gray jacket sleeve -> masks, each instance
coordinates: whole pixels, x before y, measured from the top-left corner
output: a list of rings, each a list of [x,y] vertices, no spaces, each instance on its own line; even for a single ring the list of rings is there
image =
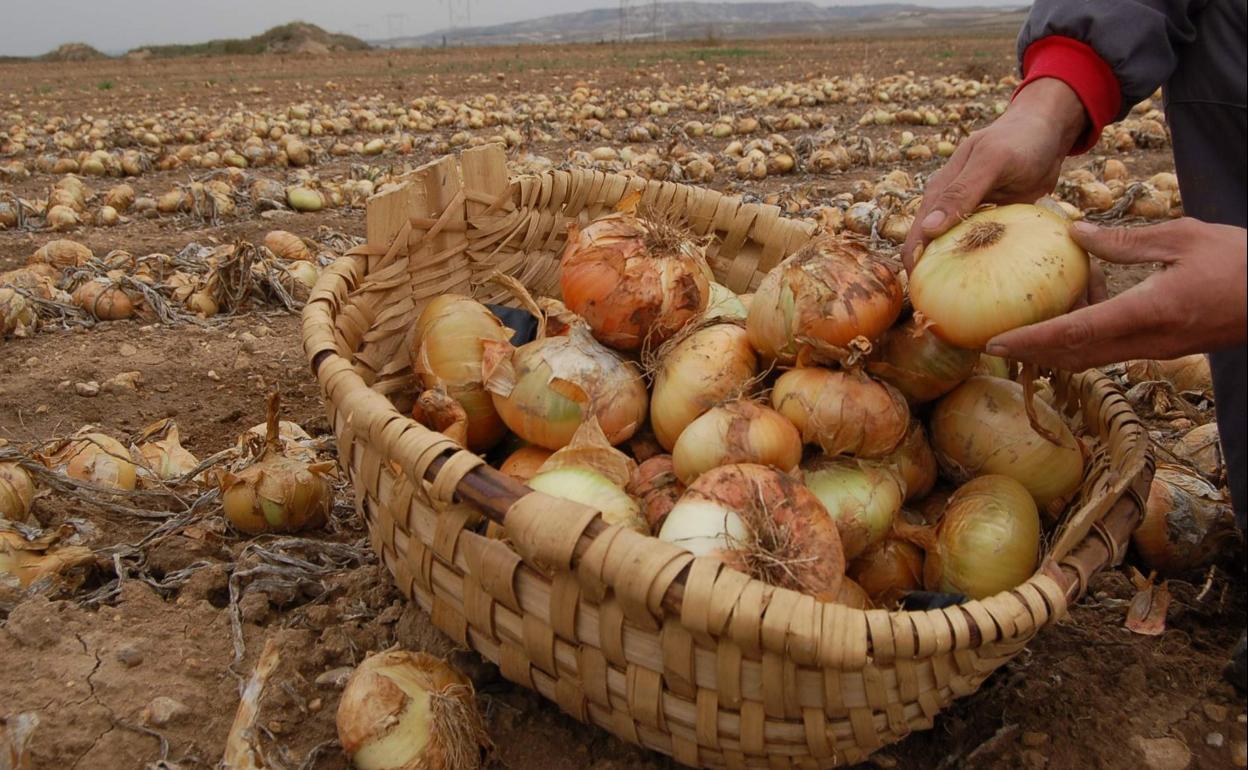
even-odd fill
[[[1148,96],[1167,80],[1177,65],[1179,47],[1193,40],[1196,33],[1192,18],[1208,0],[1036,0],[1018,38],[1018,53],[1020,64],[1028,46],[1041,38],[1054,35],[1075,39],[1091,47],[1110,66],[1118,81],[1123,97],[1118,119],[1123,118],[1135,104]]]

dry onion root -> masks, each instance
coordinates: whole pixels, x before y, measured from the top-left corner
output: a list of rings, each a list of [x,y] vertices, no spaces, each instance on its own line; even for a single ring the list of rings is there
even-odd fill
[[[748,463],[771,466],[784,471],[792,471],[802,459],[802,439],[794,425],[777,411],[748,399],[736,399],[712,408],[691,422],[680,435],[673,449],[672,458],[675,475],[683,484],[690,484],[699,476],[713,468],[729,464]]]
[[[22,522],[27,520],[35,491],[35,484],[29,473],[16,462],[0,462],[0,519]]]
[[[476,770],[482,766],[482,748],[490,745],[470,682],[442,661],[428,654],[393,650],[369,656],[354,671],[343,692],[336,719],[340,743],[356,770]]]
[[[1205,565],[1215,557],[1227,541],[1234,540],[1237,534],[1231,510],[1222,492],[1205,480],[1182,466],[1162,464],[1158,466],[1152,481],[1143,520],[1132,536],[1132,544],[1146,566],[1164,574],[1173,574],[1193,570]]]
[[[818,445],[828,455],[851,454],[865,458],[885,457],[898,447],[909,429],[910,413],[904,397],[893,387],[874,380],[860,370],[836,371],[820,368],[797,368],[784,373],[776,382],[771,395],[773,407],[797,427],[805,443]]]

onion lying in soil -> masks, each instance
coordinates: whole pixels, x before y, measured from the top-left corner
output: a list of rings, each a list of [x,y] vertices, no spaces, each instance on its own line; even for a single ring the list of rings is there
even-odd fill
[[[311,251],[303,240],[293,233],[283,230],[275,230],[267,232],[262,244],[276,256],[284,260],[311,260],[313,256]]]
[[[1066,219],[1044,208],[1023,203],[980,210],[929,243],[910,275],[909,290],[912,304],[931,324],[932,331],[946,341],[963,348],[979,350],[992,338],[1009,330],[1047,320],[1069,311],[1087,288],[1089,269],[1088,255],[1070,236]]]
[[[1126,375],[1133,384],[1148,381],[1165,381],[1171,383],[1177,392],[1193,391],[1208,392],[1212,391],[1212,376],[1208,358],[1202,354],[1194,354],[1170,360],[1155,360],[1143,359],[1126,362]]]
[[[550,450],[534,446],[524,446],[511,453],[500,466],[500,471],[520,481],[526,481],[534,476],[543,464],[553,454]]]
[[[30,264],[43,263],[52,265],[60,270],[76,267],[81,267],[93,258],[93,252],[87,247],[75,241],[64,239],[59,239],[48,242],[35,251],[29,259]]]
[[[639,350],[644,342],[657,344],[668,338],[705,309],[710,296],[708,270],[700,244],[679,226],[656,218],[640,218],[627,210],[603,216],[583,228],[571,226],[560,264],[560,284],[564,304],[587,321],[595,337],[608,346],[627,351]]]
[[[1172,446],[1171,450],[1176,457],[1188,463],[1206,476],[1216,479],[1221,477],[1225,469],[1218,430],[1216,423],[1211,422],[1191,429]]]
[[[10,525],[0,522],[0,584],[6,583],[6,576],[12,576],[23,588],[45,577],[57,575],[75,567],[89,564],[94,561],[94,553],[90,548],[80,545],[68,545],[60,542],[66,535],[73,532],[73,528],[67,525],[56,531],[51,531],[29,539]]]
[[[1180,573],[1198,568],[1210,562],[1222,548],[1223,544],[1237,537],[1233,516],[1224,494],[1211,484],[1182,466],[1164,464],[1158,466],[1152,481],[1144,518],[1132,537],[1135,549],[1146,566],[1165,574]]]
[[[512,334],[490,310],[480,303],[466,297],[448,294],[438,296],[429,301],[417,319],[414,330],[415,347],[412,351],[413,368],[427,389],[442,388],[463,407],[467,417],[467,448],[479,452],[490,448],[505,435],[506,429],[483,382],[482,366],[486,343],[507,344]]]
[[[24,334],[36,327],[38,323],[38,318],[35,306],[24,296],[9,286],[0,286],[0,340],[12,334]]]
[[[644,461],[639,465],[635,479],[626,490],[631,496],[641,501],[642,511],[652,534],[657,533],[673,507],[686,490],[686,486],[680,482],[675,473],[671,455],[656,455]]]
[[[34,482],[29,473],[16,462],[1,462],[0,467],[0,519],[23,522],[28,518],[31,504],[35,491]]]
[[[1038,506],[1049,515],[1056,515],[1067,500],[1078,488],[1083,478],[1084,462],[1082,448],[1057,412],[1037,397],[1031,398],[1040,425],[1060,439],[1060,444],[1054,444],[1032,431],[1024,405],[1024,387],[1018,383],[998,378],[975,376],[938,402],[930,421],[932,446],[943,469],[954,481],[963,482],[978,475],[1003,474],[1015,479],[1031,492]]]
[[[689,328],[659,348],[654,371],[653,393],[650,406],[650,421],[657,440],[664,449],[672,451],[678,438],[689,424],[712,407],[745,390],[758,372],[758,362],[743,325],[729,322],[717,323]]]
[[[671,510],[657,537],[682,546],[695,555],[719,559],[731,567],[770,584],[800,591],[824,600],[833,600],[838,596],[844,576],[845,559],[836,526],[814,494],[789,475],[762,465],[743,464],[718,467],[700,476]]]
[[[961,486],[950,498],[944,515],[934,534],[927,538],[924,576],[926,589],[964,594],[977,600],[1019,586],[1034,573],[1039,558],[1040,522],[1034,500],[1022,485],[1007,476],[986,474]],[[912,533],[915,528],[902,528]]]
[[[750,342],[764,357],[785,364],[793,364],[806,347],[831,358],[843,358],[855,347],[863,347],[858,339],[874,340],[894,323],[903,307],[903,288],[887,263],[858,242],[836,237],[823,237],[812,241],[767,273],[752,298],[747,323]]]
[[[489,742],[470,682],[442,661],[428,654],[394,650],[375,654],[367,658],[356,668],[343,691],[336,718],[339,741],[356,770],[476,770],[482,766],[482,748]]]
[[[922,318],[915,316],[887,331],[880,340],[866,366],[868,372],[896,388],[912,403],[917,404],[933,400],[945,394],[969,377],[979,360],[980,354],[976,351],[956,347],[945,342],[926,328]]]
[[[100,320],[119,320],[131,317],[134,313],[134,305],[127,293],[106,278],[98,278],[83,283],[72,294],[73,302]]]
[[[551,455],[528,482],[528,487],[552,496],[572,501],[597,509],[606,523],[630,528],[640,532],[648,532],[639,504],[624,491],[637,477],[637,466],[633,461],[610,444],[592,415],[577,431],[569,444]]]
[[[899,446],[909,428],[910,412],[904,397],[891,386],[878,382],[859,370],[836,371],[820,368],[797,368],[784,373],[776,382],[771,395],[773,407],[797,427],[805,444],[818,444],[828,455],[851,454],[866,458],[885,457]]]
[[[766,464],[786,472],[794,469],[802,459],[802,438],[792,423],[775,410],[748,399],[737,399],[712,408],[689,424],[676,442],[672,456],[676,477],[688,485],[703,473],[717,466],[742,463]]]
[[[138,464],[143,474],[161,481],[169,481],[181,478],[198,466],[199,462],[193,454],[180,445],[179,429],[172,419],[166,418],[146,427],[135,439],[131,454]]]
[[[891,466],[865,460],[819,458],[803,466],[802,480],[836,522],[846,560],[855,559],[867,549],[883,540],[891,528],[901,508],[905,492],[903,482]]]
[[[905,593],[923,588],[924,555],[921,548],[904,540],[888,537],[870,548],[849,564],[848,573],[862,588],[875,605],[887,608],[897,607]]]
[[[122,444],[107,434],[95,432],[79,432],[63,446],[46,458],[49,465],[61,469],[69,477],[111,489],[134,490],[136,481],[136,467],[131,459],[130,454]]]

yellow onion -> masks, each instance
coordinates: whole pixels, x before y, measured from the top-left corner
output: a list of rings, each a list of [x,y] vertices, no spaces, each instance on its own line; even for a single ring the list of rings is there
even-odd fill
[[[859,342],[858,337],[873,340],[893,324],[902,309],[903,291],[900,283],[887,263],[858,242],[835,237],[823,237],[812,241],[767,273],[752,298],[747,321],[750,342],[761,355],[783,364],[793,364],[805,348],[838,358]]]
[[[369,656],[353,672],[343,691],[336,717],[339,740],[353,767],[359,770],[478,770],[482,765],[482,748],[488,741],[470,682],[441,660],[425,653],[390,650]]]
[[[641,501],[642,511],[652,534],[656,534],[669,513],[686,489],[675,474],[672,456],[660,454],[649,458],[639,465],[636,476],[627,489],[630,495]]]
[[[718,466],[741,463],[751,463],[771,466],[786,471],[794,469],[802,458],[802,439],[794,425],[777,411],[747,399],[737,399],[712,408],[689,424],[676,442],[672,455],[675,474],[682,483],[689,484],[704,472]]]
[[[1171,450],[1177,458],[1188,463],[1201,473],[1215,479],[1221,476],[1225,468],[1217,425],[1211,422],[1191,429],[1172,446]]]
[[[1223,493],[1211,484],[1182,466],[1163,464],[1158,466],[1152,481],[1143,520],[1132,536],[1134,548],[1146,566],[1165,574],[1181,573],[1199,568],[1213,560],[1222,549],[1224,543],[1236,537],[1233,515]]]
[[[700,246],[687,232],[672,223],[643,219],[628,212],[617,212],[598,219],[582,228],[572,225],[560,263],[560,283],[563,302],[572,311],[586,319],[596,338],[617,350],[639,350],[644,342],[657,344],[668,338],[705,309],[710,295],[707,266]]]
[[[709,285],[709,294],[710,298],[703,314],[705,318],[712,318],[735,319],[743,321],[747,318],[748,312],[745,304],[739,296],[723,285],[712,281]]]
[[[95,557],[91,549],[80,545],[66,545],[59,542],[73,528],[68,525],[59,530],[42,534],[30,540],[20,532],[7,526],[0,526],[0,576],[9,575],[14,577],[23,588],[45,577],[58,575],[70,569],[91,563]]]
[[[463,296],[448,294],[438,296],[429,301],[417,319],[414,331],[415,346],[411,354],[414,368],[426,388],[444,388],[464,409],[468,419],[468,448],[480,452],[493,446],[505,435],[506,429],[490,395],[483,384],[482,362],[484,358],[486,341],[506,345],[512,334],[490,310],[480,303]]]
[[[628,494],[603,474],[587,468],[565,467],[540,472],[528,480],[528,486],[537,491],[556,497],[585,505],[599,511],[605,523],[618,525],[641,532],[648,532],[640,507]]]
[[[896,607],[907,592],[922,589],[924,570],[924,556],[921,548],[904,540],[888,537],[870,548],[849,564],[848,573],[862,588],[875,604],[885,607]]]
[[[770,467],[751,464],[720,466],[702,475],[677,502],[662,525],[658,538],[682,546],[696,556],[715,558],[744,573],[769,584],[796,590],[830,601],[838,595],[844,576],[845,560],[836,526],[814,494],[791,476]]]
[[[131,317],[134,312],[134,304],[124,290],[114,284],[105,277],[88,281],[79,286],[72,294],[73,302],[100,320],[119,320]]]
[[[905,491],[902,480],[893,468],[880,463],[861,460],[819,458],[803,466],[802,478],[807,487],[817,497],[837,526],[846,559],[852,560],[882,540],[890,530],[903,503]]]
[[[856,609],[864,610],[873,608],[873,604],[865,590],[855,581],[848,577],[843,577],[840,588],[835,596],[824,600]]]
[[[1003,358],[986,354],[981,354],[973,370],[973,375],[983,375],[1008,379],[1010,378],[1010,366],[1008,361]]]
[[[1086,290],[1089,273],[1088,254],[1069,236],[1068,222],[1057,214],[1035,205],[1015,204],[978,211],[929,243],[910,276],[909,289],[912,304],[932,325],[932,331],[951,344],[970,349],[982,349],[991,338],[1006,331],[1056,317],[1069,311]]]
[[[1212,377],[1208,358],[1203,354],[1192,354],[1171,360],[1153,360],[1143,359],[1127,362],[1126,367],[1127,378],[1134,383],[1149,381],[1167,381],[1179,392],[1191,391],[1208,392],[1212,390]]]
[[[201,290],[191,293],[186,299],[185,304],[187,308],[201,317],[210,317],[217,314],[219,310],[219,305],[213,293],[207,290]]]
[[[65,474],[72,478],[112,489],[131,490],[135,488],[136,478],[136,467],[131,460],[129,453],[121,443],[105,433],[89,432],[77,436],[63,449],[51,458],[57,467],[63,467]]]
[[[955,489],[942,486],[934,490],[916,502],[912,511],[923,521],[919,522],[933,527],[942,519],[950,497]],[[903,510],[903,514],[910,512]]]
[[[29,330],[33,330],[38,325],[38,316],[32,303],[23,295],[8,286],[0,286],[0,340],[11,334],[22,334]]]
[[[317,190],[300,185],[286,188],[286,200],[291,209],[301,212],[314,212],[322,210],[326,204],[325,197]]]
[[[94,257],[93,252],[87,247],[74,241],[65,239],[59,239],[48,242],[35,251],[30,258],[29,263],[45,263],[61,269],[83,266]]]
[[[893,453],[884,458],[882,462],[896,468],[905,486],[905,501],[909,501],[921,498],[928,494],[936,483],[938,476],[938,463],[921,423],[917,420],[912,422],[902,442]]]
[[[16,462],[0,462],[0,519],[23,522],[27,519],[35,490],[34,482],[29,473]]]
[[[48,210],[45,218],[48,225],[53,231],[62,231],[72,229],[81,224],[81,220],[77,212],[67,206],[59,205],[55,205]]]
[[[712,407],[743,391],[758,372],[758,361],[742,325],[734,323],[713,323],[695,329],[672,339],[659,350],[650,408],[650,420],[656,439],[665,450],[672,451],[679,436],[692,421]]]
[[[274,230],[267,233],[262,244],[276,256],[282,259],[290,261],[301,260],[311,260],[313,256],[307,245],[299,236],[284,230]]]
[[[1035,503],[1029,492],[1018,482],[1006,476],[985,475],[966,483],[953,494],[926,554],[923,580],[927,589],[964,594],[974,599],[981,599],[1020,585],[1034,573],[1039,558],[1040,522]]]
[[[866,366],[868,372],[896,388],[913,404],[931,401],[947,393],[971,375],[981,355],[976,351],[956,347],[945,342],[929,330],[921,318],[912,317],[887,331],[879,342]]]
[[[876,458],[888,455],[901,443],[909,427],[910,418],[909,409],[903,396],[891,386],[874,380],[860,370],[836,371],[820,368],[798,368],[784,373],[776,382],[771,395],[773,407],[797,427],[805,443],[819,445],[828,455],[851,454],[866,458]]]
[[[1039,397],[1033,397],[1033,403],[1040,425],[1060,439],[1060,445],[1055,445],[1031,429],[1025,410],[1023,385],[1013,381],[976,375],[937,403],[930,422],[932,446],[942,467],[953,480],[962,482],[979,475],[1002,474],[1015,479],[1031,492],[1039,508],[1054,516],[1079,486],[1083,478],[1084,462],[1081,447],[1059,414]]]
[[[170,419],[166,418],[144,429],[136,440],[136,447],[132,454],[143,469],[160,480],[167,481],[181,478],[198,466],[199,460],[181,445],[178,426]]]
[[[552,450],[566,445],[585,418],[594,415],[612,445],[626,441],[645,420],[648,402],[645,386],[636,368],[596,341],[583,325],[577,324],[570,328],[566,336],[541,338],[514,349],[507,343],[486,342],[483,366],[483,381],[503,422],[523,440]]]
[[[553,454],[550,450],[535,446],[523,446],[511,454],[500,466],[500,471],[520,481],[527,481],[535,475],[541,466]]]
[[[412,409],[412,419],[429,429],[441,433],[462,446],[466,445],[468,423],[466,413],[461,405],[442,389],[430,389],[421,393],[414,402]]]
[[[119,213],[124,213],[132,206],[136,198],[136,194],[133,188],[127,184],[119,184],[108,190],[103,199],[104,204],[111,207]]]

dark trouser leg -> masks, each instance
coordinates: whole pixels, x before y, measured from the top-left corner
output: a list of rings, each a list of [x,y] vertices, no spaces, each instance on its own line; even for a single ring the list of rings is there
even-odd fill
[[[1218,427],[1237,524],[1242,531],[1245,526],[1245,508],[1248,503],[1248,492],[1245,487],[1248,480],[1248,348],[1241,347],[1215,353],[1209,355],[1213,377]]]

